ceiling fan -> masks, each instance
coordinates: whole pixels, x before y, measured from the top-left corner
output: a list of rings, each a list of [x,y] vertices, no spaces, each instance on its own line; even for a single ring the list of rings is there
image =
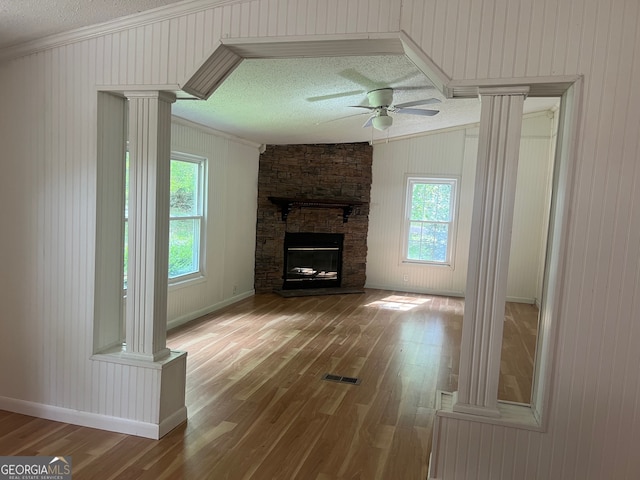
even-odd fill
[[[388,87],[371,90],[367,94],[369,105],[357,105],[351,107],[358,108],[363,108],[369,110],[371,114],[363,126],[363,128],[371,126],[378,130],[383,131],[389,128],[393,124],[393,119],[388,113],[407,114],[425,116],[433,116],[440,112],[435,110],[412,108],[416,106],[440,103],[440,99],[434,98],[424,99],[393,105],[393,88]]]

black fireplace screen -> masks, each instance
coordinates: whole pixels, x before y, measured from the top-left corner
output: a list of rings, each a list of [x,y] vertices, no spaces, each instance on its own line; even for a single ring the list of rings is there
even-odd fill
[[[339,287],[341,282],[343,239],[343,234],[317,233],[286,233],[285,234],[284,253],[284,278],[283,289]]]

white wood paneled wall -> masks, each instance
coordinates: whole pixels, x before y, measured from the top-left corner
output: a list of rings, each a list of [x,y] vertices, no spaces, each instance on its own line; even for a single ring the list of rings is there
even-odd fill
[[[529,0],[504,1],[432,0],[408,0],[404,2],[401,26],[441,68],[456,80],[529,77],[575,74],[584,75],[584,88],[575,157],[575,177],[572,182],[568,245],[562,259],[565,265],[558,329],[558,344],[551,377],[547,432],[516,442],[502,428],[485,426],[485,436],[469,435],[478,426],[459,420],[447,422],[447,436],[436,463],[438,479],[463,478],[511,479],[516,478],[563,479],[640,478],[640,457],[633,452],[640,441],[640,422],[636,421],[640,404],[640,376],[636,375],[640,359],[640,332],[638,321],[640,306],[640,221],[637,210],[640,180],[638,132],[640,128],[640,94],[635,86],[640,76],[640,5],[637,1]],[[494,466],[490,474],[485,464],[490,457]],[[452,466],[464,462],[464,470]],[[472,456],[463,445],[472,449]]]
[[[3,111],[15,111],[10,121],[4,114],[1,132],[3,149],[2,200],[16,208],[3,209],[3,225],[12,225],[13,235],[3,235],[0,243],[3,259],[3,287],[0,299],[4,303],[3,327],[0,407],[111,429],[109,422],[99,419],[102,414],[132,421],[117,428],[131,432],[148,432],[135,422],[148,423],[159,411],[151,400],[159,390],[158,371],[113,363],[91,361],[93,341],[96,209],[97,85],[110,73],[110,63],[101,56],[106,40],[101,37],[41,52],[11,61],[3,66],[1,79]],[[214,180],[216,206],[212,208],[215,247],[232,243],[233,247],[223,253],[224,265],[211,264],[207,280],[194,289],[184,288],[170,292],[169,317],[176,325],[252,293],[258,147],[200,133],[210,144],[178,131],[176,149],[202,154],[212,159],[210,173]],[[134,59],[130,47],[120,47]],[[81,412],[98,415],[87,420]],[[181,142],[191,142],[186,149]],[[133,396],[138,400],[122,401]]]
[[[543,459],[540,454],[543,438],[540,433],[522,429],[509,428],[476,422],[462,421],[450,418],[441,418],[438,434],[434,439],[433,451],[438,453],[438,457],[441,461],[440,467],[430,479],[459,479],[490,480],[499,479],[522,480],[562,479],[563,477],[547,477],[547,459]],[[517,452],[527,452],[524,455]],[[434,474],[433,464],[431,474]]]
[[[125,119],[127,114],[125,98],[101,91],[98,95],[98,123],[96,189],[96,246],[94,320],[94,342],[93,351],[96,353],[122,345],[125,335],[124,327],[123,274],[124,250],[124,227],[125,195],[124,190],[125,162],[127,135]]]
[[[451,131],[374,145],[372,174],[371,204],[368,236],[367,273],[367,287],[393,290],[418,291],[457,295],[462,295],[464,291],[469,238],[469,228],[471,216],[469,191],[473,192],[473,183],[475,164],[472,157],[466,155],[465,129]],[[459,219],[455,247],[454,268],[439,266],[428,266],[402,263],[402,233],[406,178],[407,174],[416,175],[454,176],[460,179],[459,187],[460,191]],[[405,274],[409,281],[403,281]]]
[[[567,248],[560,256],[564,269],[555,359],[550,368],[549,428],[545,433],[527,432],[451,419],[444,426],[447,439],[437,444],[437,478],[631,479],[640,477],[640,458],[634,450],[640,442],[640,375],[640,328],[637,320],[640,309],[640,223],[636,205],[640,204],[640,143],[640,93],[636,86],[640,77],[640,4],[635,0],[441,0],[349,1],[257,0],[215,6],[203,1],[184,14],[175,9],[163,19],[143,16],[144,26],[114,25],[110,32],[99,32],[84,41],[62,39],[34,53],[13,49],[0,67],[0,139],[3,150],[0,199],[12,208],[1,209],[3,234],[0,238],[2,327],[0,346],[0,406],[24,401],[68,411],[110,412],[123,418],[145,418],[135,405],[118,405],[119,388],[134,381],[121,366],[101,364],[105,371],[96,372],[91,368],[96,191],[96,85],[179,85],[224,38],[284,36],[405,31],[453,80],[462,80],[585,75],[578,128]]]
[[[373,179],[372,183],[367,265],[367,286],[372,288],[464,296],[465,290],[478,135],[477,126],[458,129],[374,145]],[[552,121],[545,113],[524,118],[514,213],[514,228],[509,273],[508,300],[532,303],[540,298],[539,276],[544,260],[548,206],[547,196],[551,172],[550,144],[552,140]],[[453,268],[401,263],[402,217],[404,213],[405,177],[409,175],[452,175],[460,178],[460,192],[454,263]]]
[[[622,25],[625,10],[632,16],[625,21],[628,28],[632,28],[636,7],[635,3],[618,0],[607,2],[572,0],[480,0],[476,1],[466,0],[404,0],[403,5],[401,26],[452,79],[518,78],[585,73],[585,64],[591,64],[595,47],[605,47],[608,42],[607,35],[600,37],[595,33],[607,30],[610,19]],[[620,42],[622,30],[617,30],[611,40]],[[598,26],[602,21],[607,27]]]
[[[254,272],[255,234],[257,209],[257,183],[259,159],[258,145],[242,142],[218,135],[211,131],[175,118],[172,128],[172,151],[197,155],[207,159],[208,185],[206,207],[206,236],[205,279],[169,287],[168,316],[169,326],[173,327],[254,293]]]
[[[306,0],[255,0],[244,2],[225,2],[217,7],[209,2],[201,2],[192,7],[189,13],[169,17],[155,22],[147,21],[142,25],[115,25],[106,33],[82,42],[83,50],[92,54],[87,60],[89,69],[95,73],[97,85],[182,85],[219,44],[221,39],[256,38],[314,35],[329,35],[398,32],[400,19],[400,0],[326,0],[322,1]]]
[[[2,397],[83,411],[96,411],[98,398],[92,394],[93,370],[89,360],[93,347],[93,311],[95,250],[97,98],[94,71],[81,66],[89,61],[90,53],[85,44],[77,43],[16,59],[4,66],[0,77],[3,126],[1,130],[3,148],[1,188],[4,204],[3,232],[0,247],[4,257],[2,277],[8,283],[0,295],[2,305],[3,354],[0,372]]]
[[[553,150],[551,146],[554,140],[551,129],[552,121],[546,121],[546,134],[539,136],[522,137],[514,210],[513,228],[507,290],[508,301],[540,302],[541,298],[542,277],[544,265],[549,216],[549,207],[551,196],[551,182],[553,162]]]

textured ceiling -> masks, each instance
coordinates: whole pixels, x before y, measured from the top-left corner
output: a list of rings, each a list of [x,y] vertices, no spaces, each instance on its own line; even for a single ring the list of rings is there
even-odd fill
[[[443,98],[432,86],[428,80],[404,55],[379,57],[335,57],[284,59],[246,59],[206,101],[178,101],[174,107],[174,114],[238,136],[262,143],[334,143],[371,140],[371,129],[361,128],[369,116],[369,110],[351,107],[367,104],[366,92],[373,89],[387,87],[412,89],[395,91],[394,102],[398,103],[432,97]],[[401,119],[397,115],[392,131],[402,124],[402,129],[418,129],[433,119],[426,117],[413,117]]]
[[[192,100],[178,100],[172,109],[175,115],[254,142],[270,144],[368,142],[479,122],[481,105],[477,99],[447,99],[433,87],[428,78],[404,55],[388,56],[300,58],[292,59],[246,59],[206,101]],[[359,105],[368,105],[366,91],[385,87],[394,87],[394,104],[437,98],[443,102],[420,107],[441,111],[437,115],[430,117],[391,113],[393,125],[384,132],[362,127],[369,117],[369,110],[353,107]],[[525,101],[525,112],[531,112],[551,109],[558,99],[532,98]]]
[[[476,99],[446,100],[421,71],[404,55],[303,58],[289,59],[246,59],[207,100],[179,100],[174,104],[173,113],[178,116],[257,143],[272,144],[361,142],[410,135],[479,121],[480,104]],[[93,25],[178,2],[170,0],[0,0],[0,49],[46,36]],[[394,87],[394,104],[435,97],[443,101],[423,108],[439,110],[439,114],[433,117],[393,114],[393,126],[384,132],[362,127],[368,118],[368,110],[352,107],[367,104],[366,91],[383,87]],[[548,110],[558,103],[556,99],[535,98],[525,101],[525,112]]]

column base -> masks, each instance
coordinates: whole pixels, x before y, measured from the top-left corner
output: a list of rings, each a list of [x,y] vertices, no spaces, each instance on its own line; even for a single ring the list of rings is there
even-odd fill
[[[98,384],[95,403],[101,407],[96,413],[120,418],[126,422],[145,425],[145,428],[132,434],[158,439],[187,419],[187,410],[185,404],[186,382],[186,365],[187,353],[174,351],[159,361],[151,362],[136,356],[127,355],[123,352],[106,354],[96,354],[91,357],[94,362],[95,376],[100,378],[100,371],[111,371],[112,380],[107,384],[102,382]],[[105,363],[114,364],[105,368],[100,366]]]
[[[457,392],[454,392],[454,396],[452,408],[452,412],[462,413],[484,417],[499,418],[502,416],[496,405],[496,408],[463,403],[459,402],[457,398]]]
[[[171,353],[170,349],[166,348],[150,354],[135,352],[130,352],[125,349],[121,354],[122,358],[139,361],[148,362],[158,362],[167,359]]]

